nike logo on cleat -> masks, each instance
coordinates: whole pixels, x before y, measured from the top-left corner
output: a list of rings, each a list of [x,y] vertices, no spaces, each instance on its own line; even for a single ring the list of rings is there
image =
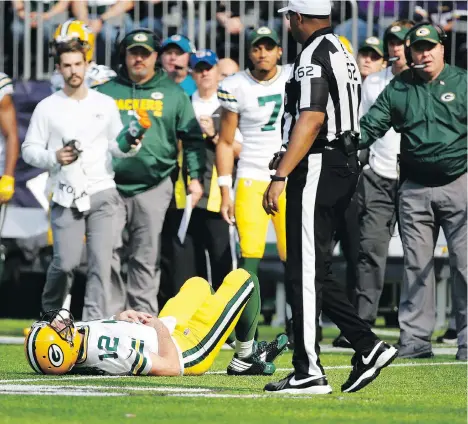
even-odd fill
[[[362,356],[362,360],[365,365],[368,365],[378,349],[383,342],[384,341],[380,341],[373,349],[370,354],[366,357],[363,354]]]

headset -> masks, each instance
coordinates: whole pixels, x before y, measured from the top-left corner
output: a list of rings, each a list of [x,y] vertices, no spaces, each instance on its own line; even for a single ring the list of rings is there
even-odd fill
[[[416,31],[420,28],[427,25],[431,26],[435,28],[438,34],[440,43],[444,46],[444,42],[447,37],[447,35],[443,28],[435,24],[428,22],[421,22],[410,29],[408,33],[406,34],[404,42],[404,49],[406,61],[409,67],[416,69],[420,69],[425,66],[419,65],[413,65],[413,60],[411,54],[411,50],[409,46],[409,39],[411,34]]]
[[[119,65],[124,66],[125,64],[125,60],[126,48],[125,41],[129,36],[140,33],[144,33],[150,35],[153,39],[156,48],[155,52],[159,54],[161,47],[161,42],[159,36],[153,31],[149,29],[145,28],[139,28],[132,31],[124,35],[122,39],[119,43],[117,48]]]
[[[403,27],[406,25],[398,25],[398,21],[396,21],[389,26],[388,26],[384,32],[383,37],[384,56],[384,60],[388,62],[396,61],[397,59],[390,60],[393,58],[390,58],[388,50],[388,39],[392,34],[393,36],[392,29],[397,26]],[[406,24],[411,24],[413,27],[415,24],[415,22],[411,20],[404,20]],[[409,31],[412,29],[410,28],[407,30]]]

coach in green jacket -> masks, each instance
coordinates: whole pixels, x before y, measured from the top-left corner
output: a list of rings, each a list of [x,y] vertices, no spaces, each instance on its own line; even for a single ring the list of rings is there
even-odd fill
[[[366,147],[393,127],[401,136],[399,208],[400,220],[400,232],[405,256],[403,285],[401,294],[399,314],[401,344],[398,355],[403,358],[432,357],[431,337],[435,324],[435,279],[433,267],[434,246],[441,226],[447,239],[453,281],[452,285],[453,303],[456,316],[458,339],[457,359],[463,360],[467,359],[467,190],[467,71],[444,64],[443,32],[428,24],[415,26],[406,37],[407,53],[411,54],[412,66],[391,81],[370,110],[361,120],[361,147]]]
[[[166,73],[155,66],[158,54],[159,43],[148,30],[137,31],[127,34],[120,45],[121,69],[118,77],[96,88],[101,92],[114,98],[120,111],[123,124],[127,124],[136,110],[141,109],[147,110],[151,120],[151,127],[144,135],[141,149],[136,156],[127,162],[118,160],[113,163],[116,183],[121,196],[116,222],[116,249],[113,256],[112,271],[113,297],[111,314],[130,308],[153,314],[158,312],[157,298],[160,274],[159,266],[160,236],[165,215],[172,196],[173,186],[170,176],[177,165],[178,140],[181,139],[191,181],[188,187],[195,206],[204,191],[199,180],[204,171],[204,144],[202,134],[189,98],[181,88],[167,77]],[[120,254],[123,246],[121,234],[126,226],[129,237],[129,252],[127,284],[123,283],[120,273]]]

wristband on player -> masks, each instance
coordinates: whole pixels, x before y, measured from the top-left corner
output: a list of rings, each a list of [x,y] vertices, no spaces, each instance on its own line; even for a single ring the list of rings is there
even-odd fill
[[[286,181],[287,177],[283,177],[275,175],[271,175],[270,177],[273,182],[282,182]]]
[[[220,187],[227,187],[231,188],[232,186],[233,181],[232,179],[232,175],[227,175],[225,176],[219,176],[217,180],[219,188]]]

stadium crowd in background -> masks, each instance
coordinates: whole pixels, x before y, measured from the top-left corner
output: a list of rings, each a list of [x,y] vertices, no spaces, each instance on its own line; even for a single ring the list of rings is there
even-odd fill
[[[148,28],[153,30],[162,38],[177,34],[189,36],[188,6],[186,2],[153,0],[119,0],[61,0],[33,1],[14,0],[3,4],[5,20],[3,30],[5,41],[5,72],[12,76],[13,67],[23,69],[23,57],[21,53],[25,39],[25,18],[30,22],[31,34],[31,47],[35,52],[37,37],[44,37],[43,50],[44,58],[47,63],[47,43],[52,40],[54,27],[65,20],[66,14],[87,23],[97,37],[97,63],[118,66],[118,61],[112,60],[118,42],[117,37],[136,28]],[[296,44],[290,33],[287,21],[276,12],[282,1],[215,1],[207,2],[202,10],[199,2],[193,2],[195,16],[192,29],[199,41],[200,13],[205,12],[206,42],[209,47],[216,50],[219,57],[229,56],[236,60],[240,57],[241,39],[246,39],[254,27],[269,25],[281,35],[285,26],[288,36],[283,42],[288,46],[286,57],[289,62],[293,60],[296,52]],[[374,1],[373,20],[373,34],[381,38],[386,27],[395,19],[428,20],[443,26],[448,35],[446,53],[446,58],[454,57],[456,66],[466,67],[466,31],[459,30],[456,23],[467,21],[467,6],[465,1],[382,1]],[[336,33],[352,41],[352,10],[349,2],[334,1],[332,8],[332,23]],[[358,31],[357,46],[362,45],[367,37],[367,23],[370,1],[360,0],[358,4]],[[452,43],[452,32],[455,38]]]
[[[94,253],[96,239],[88,228],[86,240],[88,251],[88,288],[83,315],[85,319],[106,317],[129,308],[156,315],[169,298],[175,296],[186,280],[195,276],[205,277],[216,290],[226,274],[235,267],[236,256],[232,248],[235,221],[240,241],[240,266],[257,275],[264,250],[269,218],[261,207],[261,196],[270,178],[268,163],[280,148],[285,83],[290,77],[290,65],[281,66],[282,45],[296,46],[287,21],[276,11],[283,2],[246,2],[241,8],[237,2],[216,2],[216,9],[207,4],[207,41],[216,31],[216,48],[196,50],[195,39],[190,41],[186,6],[179,8],[179,2],[96,1],[30,2],[31,8],[20,1],[9,3],[15,36],[24,47],[24,12],[30,11],[29,21],[35,37],[39,35],[34,23],[50,22],[44,28],[45,43],[54,38],[52,54],[57,54],[58,45],[78,41],[84,45],[86,70],[81,77],[86,84],[113,98],[120,112],[118,131],[143,109],[148,112],[152,125],[143,138],[142,147],[132,158],[114,158],[112,162],[118,194],[113,202],[112,259],[104,272]],[[389,127],[369,149],[369,156],[357,189],[330,248],[339,240],[348,262],[347,295],[362,320],[374,325],[383,285],[388,244],[398,217],[397,192],[403,195],[402,177],[396,173],[400,136]],[[413,21],[400,20],[383,29],[376,20],[372,37],[362,37],[360,24],[357,62],[362,81],[362,116],[366,114],[393,79],[407,69],[404,41]],[[82,240],[82,235],[70,237],[71,225],[64,231],[59,221],[64,212],[74,212],[76,205],[60,206],[52,202],[52,226],[54,234],[54,259],[49,269],[60,270],[60,279],[49,272],[43,298],[43,310],[61,307],[72,283],[71,271],[78,265],[82,244],[78,240],[73,258],[59,249],[71,239]],[[14,190],[15,137],[9,104],[11,81],[7,75],[0,74],[0,92],[7,94],[0,102],[0,123],[6,138],[6,167],[0,182],[0,200],[8,201]],[[410,289],[418,278],[406,275],[400,317],[406,325],[402,344],[410,345],[412,318],[405,317],[405,306],[415,300]],[[460,312],[467,300],[458,295],[456,300],[459,359],[466,359],[466,320]],[[287,256],[284,204],[274,218],[280,260],[284,262]],[[400,1],[398,14],[403,17],[441,19],[429,3],[429,12],[420,5],[412,12]],[[445,12],[445,27],[449,31],[463,10],[462,2],[452,2],[452,9]],[[342,23],[336,12],[338,2],[334,2],[331,16],[337,32],[351,38],[348,18]],[[187,200],[191,202],[193,216],[182,241],[178,234]],[[466,268],[457,260],[451,271],[464,278],[455,277],[457,294],[466,283]],[[432,312],[418,326],[425,329],[423,356],[429,352]],[[249,67],[238,73],[239,48],[244,37]],[[59,94],[67,84],[59,67],[52,77],[52,85]],[[64,10],[82,21],[73,20],[54,22]],[[44,166],[34,155],[23,154],[23,158],[35,166]],[[382,2],[388,16],[395,16],[394,2]],[[353,48],[348,39],[340,37],[342,48],[352,54]],[[86,211],[71,221],[91,223]],[[349,343],[341,334],[333,345],[349,347]],[[466,126],[458,141],[466,153]],[[106,295],[103,301],[92,290],[97,284]],[[452,90],[457,102],[463,97],[458,86]],[[287,61],[293,62],[295,48],[288,48]],[[12,68],[11,55],[7,48],[5,66]],[[459,104],[439,96],[443,106]],[[360,20],[365,23],[364,5],[359,4]],[[83,157],[66,147],[71,159]],[[53,285],[56,292],[53,302],[48,300]],[[291,291],[286,287],[288,303],[293,303]],[[226,35],[230,43],[229,57],[226,57]],[[31,144],[28,138],[22,148],[25,153]],[[466,60],[457,56],[457,63],[466,66]],[[453,205],[459,214],[463,205]],[[71,263],[62,267],[64,258]],[[196,35],[200,23],[196,17]],[[106,244],[100,251],[110,251]],[[254,20],[240,18],[253,15]],[[159,38],[168,30],[166,39]],[[95,301],[102,306],[90,306]]]

